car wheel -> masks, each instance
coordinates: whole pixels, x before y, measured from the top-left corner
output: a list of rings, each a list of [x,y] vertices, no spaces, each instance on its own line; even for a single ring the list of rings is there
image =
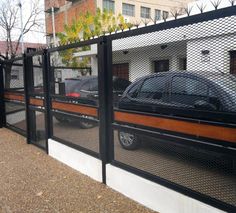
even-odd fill
[[[57,116],[55,116],[56,120],[60,122],[61,123],[65,123],[69,122],[69,120],[63,117]]]
[[[93,123],[88,121],[83,120],[79,120],[79,126],[83,129],[87,129],[92,128],[97,125],[95,124],[97,123]],[[86,118],[90,118],[92,117],[86,116],[82,116]]]
[[[127,132],[121,131],[119,131],[118,134],[119,141],[121,145],[124,149],[131,150],[139,149],[137,148],[140,146],[140,142],[135,134]]]

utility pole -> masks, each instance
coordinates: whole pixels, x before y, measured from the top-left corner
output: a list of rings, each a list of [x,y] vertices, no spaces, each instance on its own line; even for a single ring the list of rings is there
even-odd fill
[[[21,27],[21,40],[20,38],[21,46],[22,54],[24,54],[24,48],[23,33],[23,20],[22,11],[22,7],[21,0],[19,0],[19,1],[18,5],[20,9],[20,13]]]
[[[56,45],[56,41],[55,28],[55,20],[54,7],[51,8],[52,16],[52,21],[53,35],[53,41],[54,47]]]

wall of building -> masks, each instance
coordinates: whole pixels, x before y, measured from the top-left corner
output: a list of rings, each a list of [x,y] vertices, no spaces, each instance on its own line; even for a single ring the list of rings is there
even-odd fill
[[[52,7],[60,7],[64,5],[65,5],[66,1],[67,0],[45,0],[45,10],[47,10]]]
[[[160,0],[144,0],[140,1],[134,0],[124,0],[120,1],[114,1],[115,3],[115,15],[118,15],[120,12],[122,15],[122,3],[126,3],[128,4],[135,5],[135,16],[133,17],[124,15],[125,19],[128,21],[133,22],[137,21],[138,22],[142,21],[141,14],[141,7],[146,7],[151,9],[151,18],[154,19],[155,15],[155,9],[161,10],[162,11],[166,11],[168,12],[185,7],[186,7],[189,2],[194,1],[192,0],[178,0],[180,1],[172,0],[168,0],[164,1]],[[97,6],[101,8],[103,8],[103,0],[97,0]]]
[[[154,57],[164,59],[170,57],[170,69],[179,69],[179,65],[177,67],[178,59],[173,59],[180,56],[187,55],[187,70],[208,70],[215,71],[218,69],[228,73],[230,69],[230,61],[229,50],[236,50],[236,30],[232,25],[236,20],[236,16],[204,22],[192,25],[155,32],[147,34],[119,39],[113,41],[113,45],[114,59],[113,63],[125,61],[130,63],[130,78],[132,81],[136,77],[144,75],[148,70],[151,72],[153,68],[152,62]],[[164,51],[160,50],[160,46],[166,43],[168,47]],[[202,51],[208,50],[210,55],[203,57]],[[130,52],[126,55],[121,53],[125,50]],[[187,47],[180,44],[182,43],[187,44]],[[149,51],[146,51],[147,47]]]
[[[196,39],[192,40],[187,43],[187,69],[189,70],[204,71],[214,71],[216,72],[217,70],[222,72],[229,73],[230,71],[230,56],[229,51],[234,50],[236,49],[236,35],[234,34],[227,34],[229,35],[214,36],[216,37],[206,38]],[[209,53],[205,55],[201,52],[204,51],[209,51]]]
[[[216,71],[228,73],[230,72],[230,56],[229,51],[236,50],[236,38],[235,34],[230,34],[228,35],[220,35],[209,37],[190,40],[183,42],[177,41],[173,43],[167,43],[167,48],[163,50],[161,49],[161,45],[150,46],[147,50],[147,47],[137,48],[128,50],[128,53],[126,54],[122,51],[117,51],[113,53],[113,64],[122,63],[129,63],[129,70],[130,80],[132,81],[139,77],[149,74],[154,72],[154,60],[164,60],[169,59],[170,63],[170,70],[179,70],[180,68],[179,59],[186,57],[187,59],[187,70],[194,71],[211,71],[216,72]],[[209,51],[209,54],[205,55],[201,51]]]
[[[80,0],[72,2],[63,0],[45,0],[45,11],[50,10],[51,7],[60,8],[55,14],[55,27],[56,32],[63,32],[64,28],[64,24],[71,24],[73,20],[78,18],[80,14],[89,11],[94,14],[97,8],[103,8],[103,0]],[[134,22],[141,22],[144,20],[140,18],[141,10],[141,6],[151,8],[151,18],[154,19],[155,15],[155,9],[163,11],[168,11],[168,12],[185,7],[189,2],[194,0],[167,0],[164,2],[161,0],[145,0],[141,1],[133,0],[123,0],[121,1],[115,1],[115,16],[122,14],[122,3],[125,3],[135,5],[135,16],[133,17],[128,16],[124,16],[127,21]],[[46,30],[47,34],[52,34],[52,18],[51,14],[46,14]]]
[[[64,30],[64,25],[66,24],[70,24],[79,17],[80,14],[84,14],[88,11],[92,12],[90,13],[95,13],[96,9],[96,0],[83,0],[71,2],[63,0],[59,0],[55,1],[45,0],[45,10],[47,10],[51,8],[49,7],[54,7],[59,8],[59,10],[55,12],[55,29],[56,33],[59,32],[63,32]],[[52,17],[51,13],[47,13],[49,14],[46,14],[46,30],[47,34],[52,34]]]
[[[158,31],[146,34],[139,35],[125,38],[119,39],[113,41],[113,51],[142,47],[175,42],[182,41],[189,41],[202,38],[209,39],[213,37],[230,34],[236,34],[236,28],[231,24],[236,22],[236,16],[232,16],[221,19],[214,20],[207,22],[203,22],[191,25],[187,25],[182,27],[175,28],[171,28],[166,30]]]
[[[154,61],[159,60],[169,60],[170,66],[170,70],[179,70],[179,59],[182,58],[186,57],[186,43],[182,42],[177,42],[179,43],[171,43],[166,45],[168,46],[164,49],[161,49],[161,45],[157,45],[150,47],[139,48],[131,50],[129,50],[127,54],[124,54],[123,51],[118,51],[113,53],[113,64],[124,63],[129,63],[129,81],[133,81],[137,78],[150,74],[154,72]],[[178,51],[175,50],[177,49]]]

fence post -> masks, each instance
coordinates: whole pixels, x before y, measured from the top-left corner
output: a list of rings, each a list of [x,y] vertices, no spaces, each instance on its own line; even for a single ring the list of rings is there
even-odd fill
[[[32,56],[28,56],[25,54],[23,55],[24,59],[24,83],[25,101],[26,114],[27,130],[27,143],[30,144],[31,142],[31,140],[36,140],[36,115],[35,111],[32,111],[29,106],[30,104],[30,95],[34,89],[34,85],[33,66],[33,61]],[[31,50],[27,50],[27,52],[29,51]]]
[[[31,130],[30,125],[29,107],[29,96],[28,85],[27,87],[28,83],[28,74],[29,66],[27,58],[25,52],[23,55],[23,65],[24,81],[24,88],[25,102],[26,118],[26,132],[27,144],[30,144],[30,136],[31,132],[29,131]]]
[[[100,129],[99,133],[100,149],[100,157],[102,161],[102,175],[103,183],[106,184],[106,164],[110,162],[111,157],[113,150],[111,145],[113,140],[112,128],[111,123],[112,125],[112,112],[113,100],[112,95],[113,97],[112,82],[112,50],[111,41],[105,36],[103,36],[98,44],[98,70],[99,70],[98,74],[99,96],[99,111]]]
[[[5,107],[4,98],[4,84],[3,69],[3,65],[1,62],[0,67],[0,128],[1,128],[5,127],[6,121]]]
[[[51,138],[52,134],[52,124],[51,109],[50,89],[50,74],[51,76],[50,69],[50,55],[47,50],[48,49],[44,49],[43,54],[43,78],[44,94],[44,98],[45,116],[45,133],[46,147],[46,151],[48,155],[48,139]]]

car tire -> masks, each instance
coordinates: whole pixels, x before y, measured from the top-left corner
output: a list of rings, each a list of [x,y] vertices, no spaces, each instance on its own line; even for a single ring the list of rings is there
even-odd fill
[[[60,122],[61,123],[68,123],[69,121],[69,120],[60,116],[55,116],[56,120]]]
[[[139,148],[140,144],[140,142],[138,138],[135,134],[123,131],[118,131],[118,135],[119,141],[122,147],[127,150],[135,150]]]
[[[79,121],[79,125],[81,129],[89,129],[94,127],[95,126],[97,125],[95,124],[84,121]]]
[[[88,120],[88,122],[85,120],[81,120],[83,119],[79,120],[79,124],[80,128],[85,129],[89,129],[94,127],[98,124],[90,122]],[[87,116],[84,115],[83,117],[86,118],[91,118],[93,117]]]

